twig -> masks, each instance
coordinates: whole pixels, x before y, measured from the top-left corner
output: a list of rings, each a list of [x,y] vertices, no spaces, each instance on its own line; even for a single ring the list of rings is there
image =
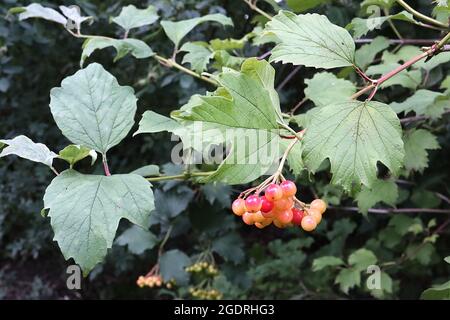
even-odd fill
[[[104,171],[106,176],[111,176],[111,175],[108,164],[106,155],[103,155],[102,161],[103,163]]]
[[[372,208],[367,210],[370,213],[381,214],[404,213],[437,213],[450,214],[450,209],[444,209],[422,208],[404,208],[398,209],[392,208],[380,209],[376,209]],[[330,206],[330,209],[333,209],[339,211],[350,211],[359,212],[359,208],[355,207],[334,207]]]
[[[271,51],[268,51],[263,54],[257,57],[257,60],[262,60],[269,56],[270,54],[271,56]]]
[[[432,117],[425,115],[419,115],[417,116],[409,117],[400,119],[400,121],[402,124],[406,124],[412,122],[413,122],[430,119]],[[444,111],[443,116],[444,114],[448,114],[450,113],[450,109],[448,109]]]
[[[159,247],[158,254],[159,258],[163,253],[164,247],[169,238],[171,233],[173,229],[173,227],[171,224],[166,233],[166,234]]]
[[[293,115],[307,100],[308,102],[308,98],[305,97],[300,101],[290,110],[288,114],[291,115]]]
[[[53,172],[54,172],[57,177],[59,174],[59,172],[52,166],[50,166],[50,168],[52,171]]]
[[[403,38],[402,36],[391,19],[388,18],[388,23],[393,31],[399,40]],[[389,11],[386,7],[384,10],[384,12],[385,16],[389,16]]]
[[[298,73],[301,68],[301,66],[297,66],[288,74],[278,86],[276,89],[276,91],[281,91],[288,82]]]
[[[401,0],[396,0],[403,8],[412,14],[419,19],[420,19],[427,23],[443,29],[448,29],[449,26],[439,21],[421,13],[416,10],[406,3],[405,1]]]
[[[272,19],[272,16],[267,13],[258,7],[257,6],[256,4],[257,0],[244,0],[245,3],[253,10],[257,12],[265,17],[270,20]]]
[[[152,182],[156,182],[172,180],[187,180],[191,178],[192,177],[205,177],[213,174],[216,171],[211,171],[207,172],[189,172],[191,173],[186,172],[181,174],[175,175],[159,176],[146,178],[146,180]]]
[[[402,38],[404,39],[388,39],[389,44],[411,44],[422,45],[433,44],[440,41],[440,39],[408,39]],[[361,39],[354,39],[355,43],[360,44],[365,44],[373,42],[374,39],[363,38]]]

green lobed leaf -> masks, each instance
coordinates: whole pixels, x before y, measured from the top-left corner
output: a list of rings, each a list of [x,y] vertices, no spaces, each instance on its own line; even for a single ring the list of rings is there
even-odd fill
[[[214,14],[210,14],[203,16],[175,22],[165,20],[161,21],[161,25],[169,39],[174,43],[176,48],[178,48],[181,41],[188,33],[198,25],[205,22],[215,22],[219,23],[224,26],[233,26],[233,23],[231,19],[221,14],[216,13]]]
[[[348,294],[349,290],[350,289],[356,286],[359,286],[361,282],[361,275],[359,270],[352,268],[345,268],[340,271],[337,276],[335,280],[335,284],[339,284],[340,290],[347,294]]]
[[[174,279],[178,285],[182,286],[187,284],[189,280],[189,275],[186,273],[185,268],[190,265],[191,261],[189,257],[183,252],[177,249],[173,249],[162,254],[159,260],[160,270],[164,281],[166,282]]]
[[[304,91],[305,93],[305,97],[314,102],[315,106],[321,107],[338,102],[350,100],[350,96],[356,92],[356,88],[354,84],[347,80],[337,78],[334,74],[327,72],[322,72],[320,73],[316,73],[312,79],[305,79],[305,83],[307,86]]]
[[[339,266],[344,265],[344,261],[341,258],[333,256],[322,256],[322,257],[314,259],[312,266],[312,269],[314,272],[319,271],[325,268],[330,267],[335,267]]]
[[[424,129],[413,129],[405,132],[403,137],[405,150],[405,168],[409,174],[413,171],[423,172],[424,169],[428,167],[428,154],[427,150],[435,150],[440,148],[439,144],[436,137],[430,132]]]
[[[331,182],[342,186],[346,190],[351,190],[353,184],[362,184],[370,187],[377,179],[377,163],[380,162],[390,169],[393,174],[398,174],[403,163],[404,153],[403,142],[401,138],[401,128],[399,120],[396,115],[389,106],[378,102],[349,101],[325,106],[313,114],[310,124],[304,138],[304,150],[303,155],[305,164],[313,173],[318,169],[323,160],[329,158],[333,177]]]
[[[48,209],[52,227],[55,234],[54,239],[58,244],[63,254],[66,259],[73,258],[82,269],[85,275],[104,259],[107,253],[107,249],[111,248],[119,222],[123,218],[143,227],[147,225],[150,212],[154,209],[153,196],[150,183],[140,176],[132,174],[106,176],[86,175],[68,169],[55,178],[46,190],[44,198],[44,208]]]
[[[355,45],[353,40],[349,33],[344,29],[331,23],[326,16],[315,14],[296,15],[287,11],[280,11],[266,26],[266,33],[274,34],[281,42],[272,49],[270,61],[276,62],[291,63],[295,65],[304,65],[310,67],[330,69],[331,68],[350,66],[354,64]]]
[[[357,194],[356,200],[358,204],[359,211],[364,214],[367,214],[368,210],[373,207],[376,203],[382,202],[389,205],[394,206],[398,197],[398,187],[396,183],[392,180],[378,180],[373,183],[371,188],[363,186],[361,191]],[[406,145],[405,147],[405,154],[406,152]]]
[[[354,252],[350,255],[348,259],[348,263],[356,270],[361,271],[365,270],[371,265],[373,265],[377,263],[377,258],[373,252],[367,249],[363,248]]]
[[[45,7],[37,3],[33,3],[25,7],[21,7],[22,10],[16,10],[19,14],[19,20],[23,20],[31,18],[40,18],[51,21],[61,24],[65,26],[67,23],[67,19],[61,14],[57,11],[51,8]]]
[[[165,131],[170,132],[174,132],[181,127],[179,123],[172,119],[156,113],[152,111],[145,111],[139,124],[139,129],[133,134],[135,135],[143,133],[155,133]]]
[[[188,63],[191,65],[191,69],[200,74],[207,69],[208,62],[214,57],[214,53],[209,50],[204,44],[197,42],[187,42],[181,47],[179,51],[188,52],[184,56],[182,62],[183,64]]]
[[[129,251],[134,254],[139,255],[143,253],[147,250],[149,250],[153,248],[157,245],[158,241],[157,237],[149,231],[145,229],[135,225],[134,225],[127,229],[115,240],[115,244],[122,246],[127,246]]]
[[[0,140],[0,158],[10,155],[15,155],[28,160],[41,163],[51,167],[53,163],[53,159],[58,156],[53,152],[45,145],[41,143],[36,143],[24,135],[20,135],[12,139],[4,140]],[[5,145],[7,146],[2,149],[1,147]]]
[[[91,37],[86,40],[83,45],[83,49],[80,61],[80,66],[82,67],[85,61],[94,51],[103,49],[109,47],[113,47],[116,51],[116,55],[113,62],[115,62],[126,56],[128,54],[132,54],[135,58],[140,59],[144,59],[155,55],[151,48],[144,42],[140,40],[128,38],[129,39],[119,39],[105,38]]]
[[[202,181],[221,181],[231,184],[245,183],[254,180],[266,172],[279,155],[279,144],[278,125],[277,120],[281,119],[278,96],[274,88],[274,70],[267,61],[252,58],[245,61],[239,73],[233,70],[226,70],[216,78],[221,87],[213,96],[199,96],[189,106],[177,114],[177,118],[189,122],[196,122],[212,126],[219,130],[228,130],[226,136],[222,136],[222,141],[231,144],[230,152],[217,171]]]
[[[157,21],[159,17],[157,13],[157,9],[151,5],[144,9],[138,9],[133,5],[129,5],[122,8],[119,16],[112,18],[111,21],[117,24],[127,31],[134,28],[138,28],[143,26],[152,24]]]
[[[83,145],[104,154],[111,148],[121,142],[134,124],[134,117],[136,110],[136,98],[131,87],[119,85],[115,77],[109,73],[99,64],[94,63],[63,80],[60,87],[51,89],[50,109],[57,125],[65,136],[73,143]]]

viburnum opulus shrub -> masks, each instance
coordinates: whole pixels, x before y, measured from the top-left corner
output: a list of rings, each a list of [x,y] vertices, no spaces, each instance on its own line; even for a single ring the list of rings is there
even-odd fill
[[[325,15],[306,12],[324,5],[327,1],[289,1],[285,4],[261,4],[275,13],[264,12],[256,1],[244,0],[258,16],[253,30],[241,38],[214,39],[186,42],[186,36],[199,25],[233,30],[233,19],[221,13],[211,13],[180,21],[161,20],[157,7],[136,8],[133,4],[123,7],[118,15],[111,18],[111,29],[119,29],[120,38],[83,33],[83,26],[95,22],[95,17],[87,16],[76,6],[45,7],[37,3],[11,9],[9,15],[17,15],[19,20],[38,18],[47,20],[69,36],[83,40],[79,70],[63,79],[49,94],[49,109],[59,130],[72,143],[57,153],[23,135],[0,140],[1,156],[14,155],[46,165],[55,175],[44,193],[42,217],[49,217],[55,240],[66,260],[72,258],[81,268],[85,276],[104,259],[114,242],[125,245],[138,254],[159,245],[157,261],[147,274],[136,276],[138,287],[164,288],[165,294],[200,299],[216,299],[231,297],[259,297],[262,292],[295,294],[290,284],[301,278],[300,285],[321,289],[336,284],[344,294],[355,288],[379,298],[392,296],[400,280],[394,279],[401,265],[416,260],[424,266],[436,257],[435,244],[450,222],[441,219],[450,209],[438,208],[442,201],[449,205],[449,200],[443,193],[408,191],[398,185],[415,186],[408,179],[423,172],[428,167],[428,151],[441,148],[435,133],[448,129],[450,79],[443,74],[445,64],[450,61],[449,7],[446,1],[435,1],[432,16],[423,15],[403,1],[361,1],[362,12],[379,13],[365,18],[356,17],[344,28],[332,23]],[[292,229],[318,233],[328,217],[340,211],[358,211],[364,214],[393,214],[386,226],[369,241],[349,254],[339,255],[347,238],[358,226],[349,220],[335,223],[320,243],[308,272],[299,274],[297,268],[278,271],[280,265],[302,265],[314,240],[301,234],[287,242],[275,240],[268,243],[269,254],[247,268],[256,283],[245,291],[224,277],[214,255],[231,262],[241,262],[243,253],[235,232],[225,236],[206,249],[190,256],[177,248],[169,250],[164,247],[177,226],[170,225],[160,240],[148,229],[161,222],[153,211],[165,210],[170,221],[188,206],[155,200],[155,193],[163,197],[160,190],[154,191],[154,183],[186,180],[207,190],[216,187],[239,189],[237,197],[228,203],[231,221],[255,226],[262,235],[274,226],[289,234]],[[149,164],[132,172],[118,174],[109,166],[108,157],[111,148],[127,148],[121,142],[130,134],[135,122],[138,96],[130,84],[120,83],[102,64],[92,61],[94,52],[108,48],[115,50],[114,62],[129,55],[137,59],[148,59],[204,82],[209,90],[194,95],[167,117],[148,108],[140,117],[139,126],[132,136],[169,132],[181,138],[181,152],[172,153],[172,159],[179,161],[177,169]],[[314,68],[315,74],[306,80],[304,93],[289,111],[282,107],[279,94],[295,73]],[[161,28],[172,51],[167,57],[156,51],[138,32],[143,28]],[[408,38],[397,29],[397,24],[430,29],[435,38],[423,39]],[[100,160],[105,174],[86,174],[77,170],[77,163],[89,156],[92,164]],[[450,287],[449,282],[423,292],[423,298],[449,297]],[[361,273],[375,266],[379,281],[372,287],[362,282]],[[276,88],[275,81],[279,64],[297,66]],[[115,240],[117,228],[123,217],[134,225]],[[392,39],[375,34],[387,25],[398,38]],[[189,202],[194,196],[191,189],[180,187],[176,190]],[[242,49],[249,46],[260,48],[255,56],[242,56]],[[353,199],[358,207],[339,206],[344,196]],[[437,216],[426,220],[405,214],[428,213]],[[221,161],[209,163],[204,160],[212,151]],[[265,279],[277,274],[281,288]],[[399,100],[391,92],[407,92],[407,98]],[[309,202],[302,199],[306,189],[314,196]],[[56,161],[66,161],[64,170],[56,170]],[[318,280],[318,273],[326,268],[329,272]],[[321,196],[315,191],[313,182],[320,186]],[[406,252],[398,252],[400,245],[406,246]],[[315,175],[327,177],[319,182]],[[370,230],[370,219],[364,222]]]

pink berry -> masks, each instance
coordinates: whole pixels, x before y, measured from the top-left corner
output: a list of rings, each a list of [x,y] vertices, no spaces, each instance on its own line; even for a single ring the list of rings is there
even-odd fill
[[[265,191],[265,197],[270,201],[275,201],[281,199],[283,196],[283,192],[280,186],[276,184],[271,184],[269,185],[268,185]]]
[[[261,198],[256,195],[251,195],[253,196],[249,196],[245,201],[245,205],[248,211],[248,212],[252,212],[254,213],[260,211],[262,205],[262,201]]]

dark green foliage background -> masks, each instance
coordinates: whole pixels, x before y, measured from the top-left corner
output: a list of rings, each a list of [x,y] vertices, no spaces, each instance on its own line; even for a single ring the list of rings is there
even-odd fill
[[[380,262],[388,262],[399,258],[405,253],[415,252],[401,264],[386,269],[393,280],[393,293],[385,293],[384,298],[418,298],[421,292],[433,284],[447,281],[450,269],[442,260],[450,251],[448,227],[435,243],[421,244],[428,231],[400,233],[399,229],[421,223],[425,226],[434,217],[439,225],[446,219],[445,215],[418,214],[416,220],[406,218],[392,221],[389,215],[370,215],[367,219],[357,213],[329,210],[317,233],[309,234],[299,231],[270,229],[262,231],[244,226],[230,213],[229,206],[232,197],[241,191],[238,187],[193,185],[186,182],[155,184],[157,209],[154,213],[155,224],[151,229],[160,241],[171,224],[174,228],[165,250],[178,249],[192,257],[211,247],[221,273],[214,285],[228,298],[367,298],[372,296],[362,286],[343,293],[334,282],[338,271],[331,268],[313,272],[312,263],[315,258],[331,254],[346,260],[351,253],[363,247],[373,251]],[[132,254],[125,246],[114,245],[103,265],[98,267],[84,280],[82,291],[66,290],[66,263],[53,239],[53,234],[48,220],[40,215],[43,194],[53,175],[45,166],[12,158],[0,158],[0,298],[16,299],[69,298],[170,298],[174,296],[186,297],[186,287],[170,292],[138,288],[135,283],[138,276],[146,273],[156,261],[157,249],[148,250],[139,255]],[[0,137],[9,138],[22,134],[47,145],[53,150],[60,150],[68,144],[54,123],[48,107],[50,89],[59,85],[62,79],[78,70],[82,40],[74,39],[55,24],[37,20],[18,22],[16,18],[6,16],[9,8],[30,4],[26,1],[3,0],[0,10]],[[241,1],[214,0],[90,1],[50,1],[41,3],[52,6],[78,4],[85,13],[98,17],[93,26],[85,26],[85,33],[119,36],[108,22],[109,17],[118,14],[121,7],[132,3],[141,8],[149,4],[156,5],[163,19],[178,20],[218,12],[226,14],[234,20],[235,28],[220,29],[202,25],[189,34],[189,40],[205,40],[228,37],[240,38],[253,29],[251,18],[255,14]],[[147,108],[166,115],[183,105],[191,95],[213,89],[187,75],[162,67],[153,59],[137,60],[128,56],[116,63],[112,62],[113,51],[103,50],[94,54],[89,61],[99,61],[124,85],[132,85],[140,98],[136,121]],[[145,164],[159,164],[168,172],[179,170],[170,163],[170,153],[174,143],[168,134],[131,136],[109,152],[110,166],[115,173],[129,172]],[[422,174],[414,174],[411,180],[417,185],[402,187],[406,205],[416,206],[408,197],[412,193],[423,200],[427,190],[449,194],[449,122],[448,118],[429,128],[438,138],[441,149],[430,153],[430,167]],[[305,176],[299,180],[301,196],[307,201],[313,198],[310,187],[335,205],[354,206],[352,199],[344,197],[338,189],[328,186],[329,175],[321,171],[311,183]],[[359,13],[359,1],[333,1],[317,10],[335,23],[344,26]],[[304,79],[313,76],[314,70],[302,68],[280,93],[283,109],[288,110],[303,97]],[[141,29],[136,36],[150,44],[154,51],[169,57],[172,48],[159,26]],[[401,24],[400,29],[411,38],[431,38],[435,33]],[[293,66],[277,64],[278,85],[292,70]],[[387,98],[398,101],[409,95],[405,89],[387,91]],[[247,46],[241,55],[254,56],[269,50],[271,46],[259,48]],[[427,1],[416,1],[418,10],[428,11]],[[88,159],[80,165],[80,171],[91,172]],[[384,27],[379,33],[392,38],[391,30]],[[438,78],[442,79],[447,72],[446,67],[440,67]],[[118,236],[129,226],[121,223]],[[57,162],[55,167],[63,169],[65,164]],[[94,171],[102,172],[98,161]]]

